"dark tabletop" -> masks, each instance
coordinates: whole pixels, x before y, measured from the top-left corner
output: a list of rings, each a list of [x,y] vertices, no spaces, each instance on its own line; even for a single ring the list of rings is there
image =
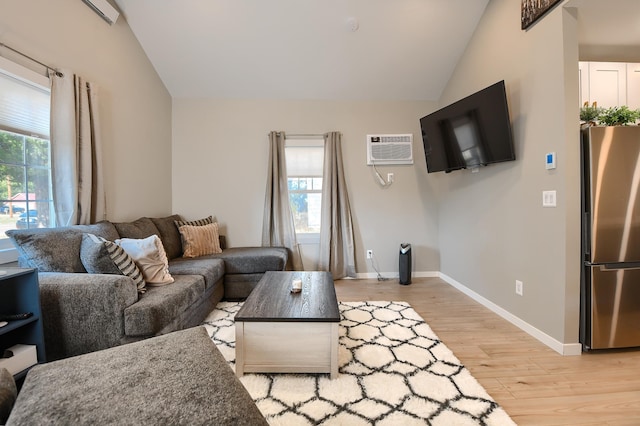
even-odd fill
[[[332,275],[328,272],[267,271],[235,316],[235,321],[250,321],[263,322],[270,321],[295,322],[299,321],[316,322],[340,322],[340,317]],[[291,293],[292,281],[295,279],[302,279],[302,291],[298,293]]]

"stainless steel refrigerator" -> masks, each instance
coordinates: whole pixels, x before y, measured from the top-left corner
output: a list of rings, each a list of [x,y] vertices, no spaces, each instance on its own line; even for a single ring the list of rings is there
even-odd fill
[[[584,350],[633,347],[640,346],[640,126],[617,126],[613,127],[591,127],[582,131],[582,235],[581,321],[580,334]]]

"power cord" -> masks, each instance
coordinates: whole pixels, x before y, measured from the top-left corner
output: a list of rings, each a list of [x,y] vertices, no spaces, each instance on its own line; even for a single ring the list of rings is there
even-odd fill
[[[376,177],[380,185],[385,188],[391,185],[393,183],[390,181],[386,181],[379,172],[376,167],[375,162],[372,162],[373,169]]]
[[[377,275],[377,280],[380,281],[386,281],[390,279],[381,275],[381,274],[376,267],[374,261],[374,256],[372,253],[372,257],[370,259],[371,265]]]

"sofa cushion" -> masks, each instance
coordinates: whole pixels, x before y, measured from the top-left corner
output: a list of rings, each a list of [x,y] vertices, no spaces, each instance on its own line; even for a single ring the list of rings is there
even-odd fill
[[[183,220],[181,216],[177,214],[161,218],[150,218],[158,230],[161,239],[168,258],[171,259],[182,256],[182,249],[181,238],[178,230],[175,225],[175,221]]]
[[[197,275],[176,275],[174,284],[165,286],[148,288],[146,293],[141,295],[138,301],[124,310],[125,334],[129,336],[150,336],[158,333],[201,298],[205,290],[204,277]]]
[[[216,258],[223,259],[225,263],[225,274],[248,274],[263,273],[267,271],[280,271],[285,269],[286,264],[288,257],[287,249],[282,247],[234,247],[223,250],[222,254],[217,254],[206,256],[208,258]]]
[[[129,276],[134,282],[139,293],[144,293],[146,284],[143,275],[131,257],[127,254],[125,250],[113,242],[92,234],[85,233],[82,238],[80,256],[82,263],[89,274],[115,274]]]
[[[76,225],[71,227],[49,228],[40,228],[5,231],[16,247],[19,255],[19,266],[36,268],[41,272],[87,272],[80,259],[80,250],[83,233],[90,233],[104,238],[108,240],[114,240],[119,237],[117,230],[111,222],[104,221],[91,225]]]
[[[118,239],[114,242],[125,250],[129,256],[131,256],[142,273],[146,282],[150,286],[156,286],[170,284],[175,281],[169,272],[168,265],[168,260],[159,236],[155,234],[143,239],[138,239],[126,238]]]
[[[205,280],[205,284],[207,289],[216,284],[225,275],[224,262],[222,259],[183,258],[177,258],[169,261],[169,270],[172,275],[199,275],[203,276]]]
[[[223,252],[220,246],[218,227],[218,223],[212,223],[203,226],[183,225],[179,227],[179,231],[182,238],[183,257],[191,258],[206,255],[219,253]]]
[[[160,236],[160,232],[151,219],[146,217],[142,217],[132,222],[123,222],[113,223],[118,232],[120,238],[143,239],[152,235],[156,235]]]
[[[225,274],[224,279],[224,298],[230,300],[239,300],[246,299],[257,285],[264,275],[264,273],[260,273],[256,274]]]

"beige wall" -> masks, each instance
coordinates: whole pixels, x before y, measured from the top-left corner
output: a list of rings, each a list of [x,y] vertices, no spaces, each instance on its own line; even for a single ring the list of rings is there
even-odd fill
[[[128,220],[144,215],[161,215],[171,213],[171,98],[124,19],[120,17],[115,25],[109,26],[80,0],[2,0],[0,7],[0,41],[54,67],[65,68],[99,85],[101,130],[104,146],[108,217],[113,220]],[[0,54],[9,58],[16,58],[5,49],[0,48]]]
[[[442,272],[560,343],[577,343],[578,337],[579,287],[579,169],[577,87],[577,48],[575,20],[559,6],[526,32],[520,29],[520,3],[512,0],[492,0],[473,38],[447,86],[441,102],[445,104],[501,80],[505,79],[512,121],[517,161],[484,167],[476,174],[465,171],[434,177],[441,194],[439,205],[439,242]],[[558,208],[542,208],[542,190],[557,190]],[[557,152],[558,169],[551,171],[545,169],[545,153]],[[515,294],[515,280],[524,282],[524,296]]]
[[[267,133],[272,130],[282,130],[289,133],[323,133],[334,130],[342,132],[345,169],[355,229],[357,272],[361,274],[375,273],[364,255],[366,249],[374,249],[378,271],[397,274],[399,243],[411,242],[414,271],[439,271],[437,243],[437,210],[434,189],[427,176],[418,119],[434,109],[433,102],[349,102],[331,101],[217,100],[173,99],[173,209],[192,219],[211,214],[216,216],[231,245],[260,245],[268,154]],[[384,177],[389,172],[395,173],[395,184],[385,189],[381,188],[373,177],[372,168],[366,165],[366,136],[370,133],[414,133],[414,166],[377,166]]]

